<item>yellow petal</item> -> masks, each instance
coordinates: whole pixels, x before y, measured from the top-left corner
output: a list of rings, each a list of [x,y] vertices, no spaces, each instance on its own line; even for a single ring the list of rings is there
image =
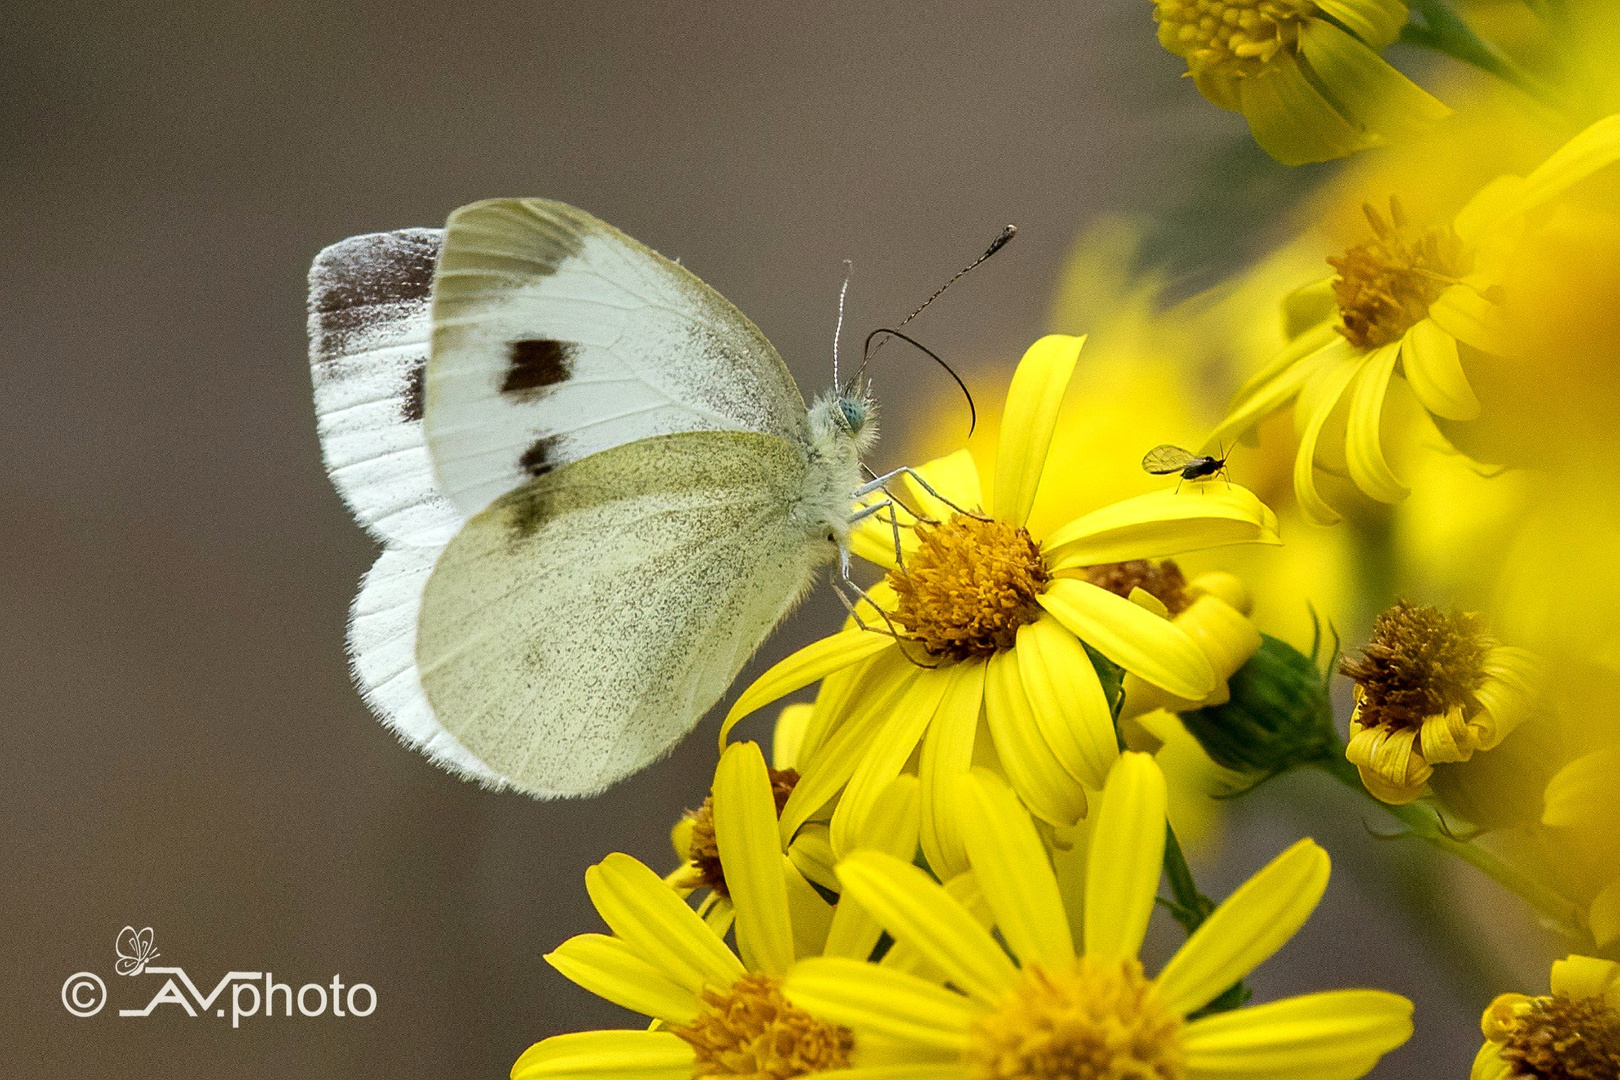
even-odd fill
[[[1224,1012],[1191,1022],[1183,1031],[1188,1080],[1284,1080],[1354,1080],[1369,1071],[1383,1055],[1407,1041],[1412,1034],[1411,1003],[1398,995],[1372,990],[1341,990],[1295,997],[1276,1002]]]
[[[1207,657],[1194,641],[1168,621],[1158,617],[1123,598],[1090,583],[1061,577],[1039,599],[1040,604],[1077,637],[1121,666],[1176,696],[1200,701],[1215,689],[1216,681]]]
[[[919,784],[915,776],[902,775],[891,782],[878,797],[861,828],[858,840],[861,848],[882,851],[908,862],[914,858],[918,842]],[[864,959],[869,957],[881,938],[882,927],[853,897],[843,896],[837,905],[825,947],[825,955]],[[835,880],[829,888],[835,892],[840,887]]]
[[[727,987],[744,973],[743,965],[692,909],[651,870],[627,854],[614,853],[586,871],[586,888],[595,908],[614,933],[672,981],[697,992],[705,986]]]
[[[1374,50],[1381,50],[1394,42],[1408,20],[1407,5],[1400,0],[1316,0],[1316,6],[1343,25]]]
[[[600,1078],[606,1080],[690,1080],[695,1060],[690,1046],[673,1033],[661,1031],[610,1031],[574,1032],[553,1037],[531,1046],[515,1063],[511,1072],[511,1080],[572,1080],[576,1078]]]
[[[1242,112],[1257,143],[1276,160],[1285,165],[1300,165],[1343,157],[1376,144],[1377,139],[1353,126],[1313,85],[1292,55],[1283,53],[1261,74],[1241,80],[1238,85]]]
[[[1408,141],[1420,136],[1452,113],[1450,109],[1392,67],[1374,50],[1328,21],[1311,19],[1302,28],[1298,43],[1305,60],[1347,120],[1367,130],[1378,141]]]
[[[923,669],[905,663],[905,670],[894,670],[892,677],[876,684],[858,698],[859,703],[845,720],[833,731],[801,770],[801,775],[781,813],[780,832],[784,839],[791,838],[799,828],[832,799],[847,782],[892,710],[917,680]]]
[[[1542,821],[1544,825],[1568,828],[1596,825],[1601,828],[1610,824],[1597,818],[1599,809],[1615,800],[1615,777],[1620,774],[1620,746],[1612,746],[1577,758],[1559,770],[1546,785]]]
[[[994,917],[972,872],[964,872],[946,880],[943,886],[945,892],[973,917],[981,928],[988,933],[994,929]],[[896,970],[905,971],[940,985],[949,983],[949,975],[930,961],[922,951],[909,943],[897,940],[880,961],[883,966]]]
[[[1351,396],[1347,426],[1346,459],[1350,474],[1357,487],[1371,498],[1387,503],[1399,502],[1410,494],[1410,490],[1395,476],[1384,455],[1382,445],[1382,417],[1390,379],[1402,348],[1397,343],[1376,350],[1361,370]]]
[[[1514,1071],[1510,1063],[1500,1056],[1501,1044],[1487,1041],[1480,1047],[1470,1071],[1469,1080],[1511,1080]]]
[[[1550,989],[1554,994],[1574,998],[1608,997],[1620,983],[1620,964],[1602,959],[1573,954],[1564,959],[1553,963],[1550,976]]]
[[[1050,334],[1038,340],[1026,351],[1011,381],[1003,411],[993,491],[993,516],[1017,526],[1025,525],[1032,508],[1062,401],[1085,338]]]
[[[1025,967],[1033,962],[1055,967],[1074,958],[1073,942],[1059,890],[1044,847],[1026,811],[1006,784],[987,770],[979,769],[957,781],[957,794],[961,810],[960,827],[974,873],[995,916],[996,925],[1013,953]]]
[[[1303,839],[1275,858],[1215,909],[1163,969],[1156,980],[1163,1002],[1174,1011],[1185,1015],[1202,1007],[1271,956],[1304,924],[1320,900],[1329,878],[1330,861],[1326,852],[1309,839]]]
[[[1338,522],[1342,517],[1318,495],[1315,482],[1315,451],[1322,429],[1366,359],[1364,354],[1353,351],[1339,357],[1335,365],[1323,374],[1318,397],[1306,420],[1295,459],[1293,476],[1296,497],[1307,517],[1319,524],[1328,525]]]
[[[545,956],[546,961],[565,977],[593,993],[624,1008],[674,1024],[686,1024],[699,1012],[699,998],[693,989],[673,982],[639,955],[630,945],[615,937],[599,934],[582,934],[569,939]]]
[[[920,843],[929,866],[945,881],[967,870],[966,854],[961,841],[954,810],[954,785],[956,778],[967,773],[971,766],[983,701],[988,664],[982,660],[970,660],[957,665],[972,682],[946,698],[926,734],[919,759]]]
[[[799,964],[784,982],[783,990],[788,999],[818,1017],[849,1027],[857,1033],[857,1046],[863,1037],[876,1036],[924,1047],[959,1050],[966,1046],[969,1030],[977,1011],[966,997],[906,973],[844,958],[810,958]]]
[[[1459,284],[1449,287],[1429,308],[1429,320],[1455,340],[1485,352],[1499,354],[1507,350],[1506,332],[1500,307],[1485,298],[1476,287],[1470,284]]]
[[[1456,340],[1427,317],[1414,325],[1403,338],[1400,348],[1403,373],[1418,399],[1428,411],[1444,418],[1465,421],[1477,418],[1482,408],[1462,369]]]
[[[1084,950],[1086,955],[1107,958],[1134,957],[1141,944],[1153,908],[1161,874],[1166,827],[1167,789],[1163,774],[1150,755],[1130,752],[1123,754],[1109,776],[1092,823],[1084,907]]]
[[[1616,878],[1598,893],[1588,908],[1588,925],[1595,943],[1601,948],[1607,948],[1620,940],[1620,878]],[[1620,1011],[1620,986],[1610,990],[1611,1008]]]
[[[1596,172],[1620,160],[1620,114],[1615,114],[1598,121],[1570,140],[1527,177],[1522,193],[1521,212],[1526,212],[1561,194]]]
[[[898,942],[906,942],[948,975],[949,981],[986,1006],[994,1003],[1017,980],[1016,970],[993,938],[982,928],[973,915],[920,868],[878,851],[856,852],[838,865],[838,873],[847,893],[868,909]]]
[[[823,955],[834,919],[835,908],[812,886],[787,857],[782,856],[783,877],[785,884],[794,958]]]
[[[772,737],[772,766],[779,770],[796,769],[799,750],[807,727],[814,712],[814,706],[809,703],[797,703],[785,707],[779,715]]]
[[[964,681],[960,664],[945,669],[921,671],[889,714],[885,722],[860,757],[831,820],[831,839],[835,856],[841,857],[855,848],[858,835],[874,803],[891,781],[899,775],[946,696]]]
[[[849,666],[894,646],[893,639],[883,634],[856,628],[823,638],[797,651],[776,664],[762,675],[741,694],[728,713],[720,731],[719,744],[723,750],[732,727],[741,719],[767,704]]]
[[[788,849],[788,855],[794,866],[805,878],[836,894],[839,888],[834,868],[836,860],[832,850],[828,827],[817,823],[809,823],[799,828]]]
[[[945,519],[958,510],[981,511],[984,501],[976,460],[968,449],[961,449],[917,467],[916,472],[944,501],[937,499],[919,484],[914,476],[905,475],[904,480],[908,504],[930,518]]]
[[[850,702],[869,693],[872,687],[881,685],[898,673],[916,667],[899,648],[881,651],[865,660],[832,673],[822,681],[813,704],[811,716],[802,735],[796,756],[801,773],[804,764],[814,759],[825,741],[851,714]],[[892,591],[885,580],[867,591],[879,604],[892,603]]]
[[[1280,543],[1275,515],[1248,489],[1218,480],[1176,490],[1170,487],[1115,502],[1065,524],[1042,541],[1042,552],[1054,570],[1142,559],[1160,558],[1236,543]]]
[[[1013,653],[1017,661],[1019,675],[1038,727],[1056,758],[1071,775],[1092,789],[1100,789],[1119,753],[1111,707],[1089,656],[1076,638],[1051,616],[1046,615],[1018,629]]]
[[[1205,454],[1218,452],[1237,441],[1252,427],[1293,398],[1316,364],[1316,356],[1326,347],[1345,340],[1335,329],[1335,319],[1315,324],[1290,340],[1285,348],[1261,369],[1249,377],[1233,397],[1225,420],[1205,441],[1199,452]],[[1321,282],[1331,298],[1332,277]],[[1336,305],[1331,310],[1336,317]]]
[[[990,657],[985,687],[985,718],[1002,767],[1030,810],[1043,820],[1055,825],[1071,825],[1086,814],[1086,795],[1079,781],[1068,773],[1043,738],[1022,684],[1015,652],[1003,652]]]
[[[728,887],[737,910],[736,923],[737,943],[744,963],[750,970],[779,977],[793,964],[794,948],[774,798],[764,758],[756,743],[744,742],[727,747],[716,770],[713,789],[713,811],[716,842]]]

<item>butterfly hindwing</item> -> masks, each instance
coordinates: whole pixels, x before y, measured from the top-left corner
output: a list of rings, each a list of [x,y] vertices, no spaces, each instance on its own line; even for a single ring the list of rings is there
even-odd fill
[[[803,444],[806,406],[780,356],[755,326],[732,305],[688,271],[587,213],[561,203],[535,199],[500,199],[465,206],[450,217],[434,288],[432,356],[427,373],[427,439],[442,492],[467,516],[551,469],[638,439],[682,431],[749,430]]]
[[[440,722],[469,750],[520,789],[539,795],[589,795],[662,756],[714,704],[764,637],[806,590],[815,567],[835,549],[791,513],[807,468],[800,449],[775,436],[743,432],[700,432],[663,436],[613,448],[537,477],[470,520],[441,556],[424,595],[417,650],[423,685]]]
[[[431,285],[444,237],[441,229],[406,229],[352,237],[326,248],[315,259],[309,272],[309,316],[310,360],[319,433],[327,471],[358,521],[381,542],[442,545],[459,525],[460,517],[436,489],[422,430],[424,383],[431,331]]]

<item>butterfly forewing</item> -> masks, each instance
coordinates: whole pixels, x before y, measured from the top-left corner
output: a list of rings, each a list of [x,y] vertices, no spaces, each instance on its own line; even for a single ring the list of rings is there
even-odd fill
[[[453,534],[461,519],[436,488],[422,432],[424,378],[431,330],[430,287],[444,235],[440,229],[406,229],[352,237],[324,249],[309,270],[309,355],[322,453],[331,478],[359,523],[384,543],[440,545]]]
[[[776,351],[747,318],[691,273],[581,210],[553,201],[506,199],[475,203],[452,214],[434,288],[432,356],[427,374],[427,440],[442,491],[466,514],[475,513],[499,496],[569,462],[636,440],[681,431],[750,430],[801,443],[806,430],[804,401]]]
[[[1166,475],[1179,472],[1194,457],[1188,450],[1172,444],[1162,444],[1147,452],[1142,461],[1142,467],[1146,472],[1156,475]]]

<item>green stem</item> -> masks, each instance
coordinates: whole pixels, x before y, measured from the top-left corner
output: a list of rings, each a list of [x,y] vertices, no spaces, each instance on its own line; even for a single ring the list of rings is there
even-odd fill
[[[1444,0],[1409,0],[1409,8],[1422,17],[1422,24],[1410,23],[1403,28],[1400,40],[1408,44],[1427,49],[1469,64],[1503,80],[1532,96],[1545,101],[1550,98],[1549,89],[1515,63],[1497,47],[1479,36]]]
[[[1415,804],[1396,806],[1383,803],[1373,798],[1362,783],[1355,767],[1339,753],[1324,758],[1316,763],[1321,769],[1407,825],[1411,834],[1438,849],[1465,861],[1523,899],[1550,922],[1563,935],[1575,941],[1585,943],[1589,936],[1583,929],[1578,908],[1553,890],[1547,888],[1477,845],[1448,836],[1437,814],[1431,809]]]

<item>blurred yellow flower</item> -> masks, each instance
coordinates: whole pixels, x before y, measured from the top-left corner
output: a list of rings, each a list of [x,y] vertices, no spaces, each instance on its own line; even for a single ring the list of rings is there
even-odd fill
[[[1381,801],[1401,806],[1422,795],[1437,765],[1469,761],[1477,751],[1492,750],[1532,713],[1537,664],[1526,650],[1499,645],[1485,634],[1480,616],[1402,603],[1380,614],[1361,657],[1345,657],[1340,670],[1357,684],[1346,757],[1356,766],[1367,789]]]
[[[1563,1080],[1612,1080],[1620,1075],[1620,964],[1588,956],[1572,955],[1551,965],[1550,995],[1531,997],[1521,994],[1505,994],[1496,998],[1483,1014],[1481,1025],[1485,1040],[1473,1064],[1470,1080],[1519,1080],[1523,1078],[1559,1078]]]
[[[855,551],[889,571],[861,616],[866,625],[809,645],[772,668],[741,695],[722,726],[722,740],[739,718],[785,694],[852,668],[816,708],[823,726],[805,732],[800,779],[782,813],[781,834],[788,838],[843,789],[829,826],[834,853],[850,851],[876,793],[902,772],[920,744],[922,847],[936,873],[949,877],[962,866],[961,846],[946,806],[954,779],[971,767],[983,715],[996,760],[1034,814],[1054,826],[1074,824],[1086,811],[1085,787],[1098,788],[1118,752],[1111,707],[1088,647],[1146,683],[1187,702],[1202,702],[1218,691],[1220,679],[1205,648],[1171,616],[1225,601],[1193,591],[1166,557],[1185,551],[1236,543],[1278,543],[1275,518],[1251,492],[1220,480],[1155,491],[1099,508],[1039,534],[1026,527],[1042,481],[1046,452],[1083,339],[1052,335],[1030,347],[1014,376],[1004,411],[989,516],[974,459],[964,450],[927,463],[908,479],[904,502],[922,516],[869,517],[851,538]]]
[[[1612,745],[1576,758],[1553,776],[1545,791],[1542,822],[1558,839],[1558,849],[1566,861],[1562,877],[1571,887],[1578,887],[1585,902],[1588,926],[1597,945],[1604,948],[1620,940],[1620,781],[1620,745]]]
[[[1410,491],[1391,468],[1384,452],[1385,407],[1393,385],[1404,383],[1421,406],[1419,418],[1466,422],[1478,418],[1483,408],[1462,362],[1485,367],[1501,381],[1504,364],[1525,354],[1524,337],[1535,335],[1531,316],[1551,299],[1525,277],[1526,235],[1557,227],[1543,221],[1552,201],[1620,158],[1620,114],[1603,119],[1572,139],[1526,177],[1504,176],[1484,187],[1450,224],[1424,226],[1408,218],[1395,198],[1388,213],[1367,206],[1373,237],[1330,260],[1338,275],[1294,292],[1284,305],[1293,324],[1302,327],[1289,344],[1239,389],[1226,418],[1205,441],[1206,451],[1250,432],[1265,417],[1293,403],[1298,446],[1292,475],[1299,504],[1313,520],[1330,525],[1340,516],[1317,492],[1317,469],[1344,470],[1361,493],[1387,504],[1403,500]],[[1541,372],[1520,367],[1514,385],[1528,390]],[[1505,389],[1497,395],[1507,410],[1520,405]]]
[[[1159,40],[1165,49],[1186,60],[1190,79],[1211,103],[1243,114],[1257,143],[1282,164],[1295,165],[1337,158],[1396,139],[1409,138],[1450,113],[1448,108],[1384,61],[1378,53],[1396,40],[1408,17],[1407,5],[1399,0],[1154,0]]]
[[[869,1070],[857,1051],[855,1076],[925,1076],[935,1080],[1056,1080],[1061,1078],[1201,1080],[1307,1076],[1353,1080],[1411,1035],[1410,1002],[1396,995],[1363,989],[1318,993],[1201,1017],[1194,1014],[1282,947],[1313,911],[1329,881],[1329,857],[1310,840],[1302,840],[1265,867],[1215,910],[1154,978],[1147,977],[1138,956],[1158,890],[1165,839],[1166,781],[1151,757],[1127,752],[1110,772],[1090,832],[1082,911],[1068,908],[1038,831],[1016,797],[997,777],[982,771],[958,778],[956,789],[971,875],[992,917],[996,936],[956,896],[917,867],[881,853],[855,852],[837,866],[845,891],[874,913],[898,944],[919,954],[944,977],[945,987],[890,966],[835,959],[807,959],[784,982],[789,1001],[855,1031],[857,1046],[886,1041],[885,1071]]]

